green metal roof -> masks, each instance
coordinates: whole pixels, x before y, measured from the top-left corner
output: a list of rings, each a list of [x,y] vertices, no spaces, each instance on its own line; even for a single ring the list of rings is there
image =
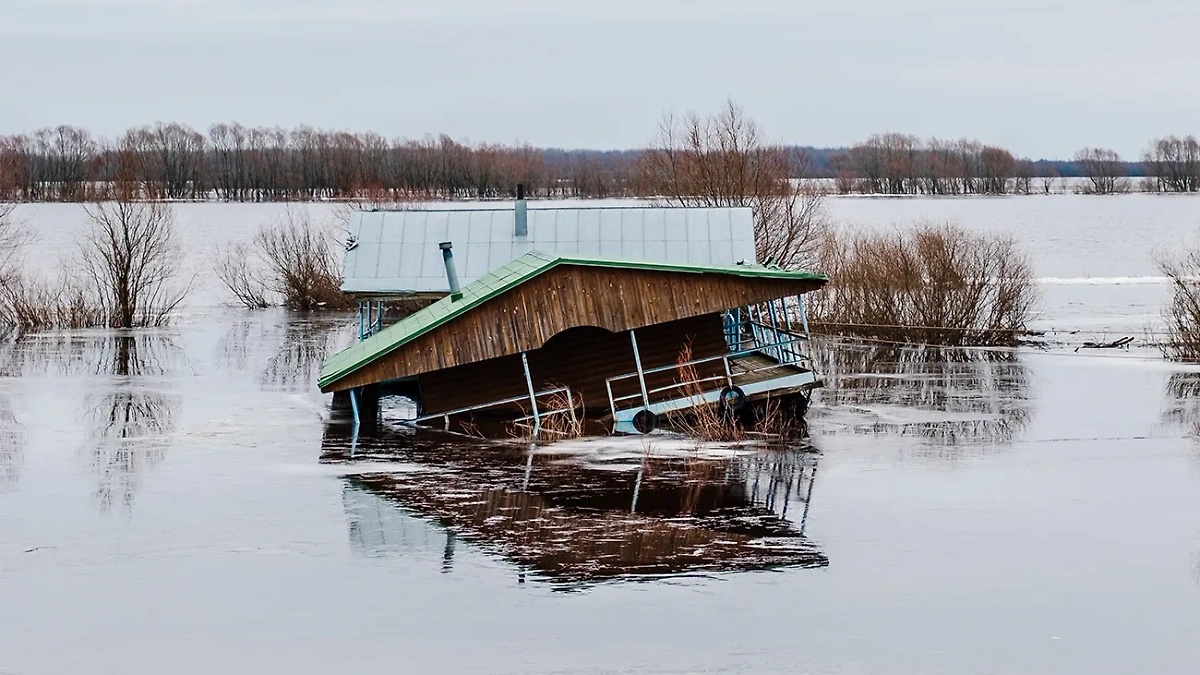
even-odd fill
[[[404,318],[376,334],[332,356],[322,364],[318,385],[324,387],[392,352],[422,335],[466,313],[487,301],[559,265],[572,265],[640,270],[653,270],[686,273],[718,274],[757,278],[822,281],[828,281],[826,276],[805,272],[784,270],[780,268],[744,265],[698,265],[657,262],[647,262],[550,254],[534,250],[519,257],[462,288],[462,297],[453,300],[448,296]]]

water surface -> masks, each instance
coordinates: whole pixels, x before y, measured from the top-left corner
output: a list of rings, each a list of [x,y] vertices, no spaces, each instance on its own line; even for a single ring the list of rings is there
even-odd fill
[[[830,382],[811,411],[811,443],[783,448],[702,446],[674,437],[593,439],[530,451],[527,445],[467,443],[394,429],[354,437],[328,421],[328,398],[312,389],[320,359],[352,339],[346,316],[303,317],[216,307],[218,293],[196,296],[177,325],[164,330],[36,335],[0,347],[0,673],[323,672],[373,669],[462,673],[780,672],[841,673],[1192,673],[1200,659],[1200,369],[1167,364],[1148,347],[1113,352],[1075,351],[1081,326],[1099,333],[1142,326],[1158,310],[1154,283],[1117,283],[1112,278],[1154,275],[1132,252],[1108,250],[1082,262],[1049,251],[1050,230],[1022,231],[1042,277],[1109,279],[1056,285],[1068,293],[1042,317],[1070,336],[1044,350],[896,350],[855,342],[826,343],[822,358]],[[1144,239],[1163,242],[1186,233],[1194,199],[1046,197],[1003,200],[839,200],[834,206],[903,222],[909,212],[998,211],[993,224],[1030,205],[1084,204],[1088,214],[1146,201]],[[231,215],[204,237],[248,226],[254,218]],[[269,213],[267,205],[222,213]],[[1086,220],[1061,226],[1090,233]]]

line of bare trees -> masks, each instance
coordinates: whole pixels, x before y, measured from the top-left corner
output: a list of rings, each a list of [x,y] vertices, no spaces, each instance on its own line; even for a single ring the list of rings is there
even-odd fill
[[[566,150],[518,145],[465,143],[444,135],[416,140],[311,128],[248,127],[235,123],[215,123],[204,132],[176,122],[132,128],[114,139],[100,139],[84,128],[66,125],[0,137],[0,200],[81,202],[122,198],[232,201],[478,199],[511,197],[516,184],[524,183],[533,197],[601,198],[645,195],[643,164],[660,148],[614,151]],[[1022,194],[1049,192],[1060,174],[1084,177],[1082,192],[1102,194],[1129,190],[1131,175],[1145,175],[1139,188],[1150,191],[1191,192],[1200,190],[1200,145],[1194,136],[1154,138],[1138,163],[1124,160],[1111,150],[1087,147],[1068,162],[1030,161],[1003,148],[969,140],[922,139],[911,135],[887,132],[843,150],[820,150],[774,145],[788,178],[832,178],[839,193],[927,195]],[[116,194],[114,182],[136,185],[136,194]]]
[[[492,144],[471,145],[443,136],[418,140],[389,140],[378,134],[319,130],[312,128],[246,127],[236,123],[211,125],[206,134],[178,122],[133,128],[114,140],[97,139],[87,130],[66,125],[23,134],[0,136],[0,199],[15,201],[90,201],[115,198],[112,182],[120,180],[138,185],[140,199],[212,199],[245,202],[333,199],[483,199],[510,196],[516,185],[523,182],[535,197],[608,197],[629,195],[628,176],[635,152],[568,151]]]
[[[1149,182],[1147,186],[1150,190],[1166,192],[1200,192],[1200,144],[1194,136],[1190,135],[1184,138],[1173,136],[1155,139],[1143,155],[1143,162]]]
[[[865,143],[854,146],[831,159],[836,175],[837,190],[845,194],[852,193],[914,195],[948,195],[1029,193],[1033,191],[1037,169],[1035,163],[1028,159],[1017,159],[1007,150],[970,140],[945,141],[934,138],[922,139],[912,135],[890,133],[871,136]]]

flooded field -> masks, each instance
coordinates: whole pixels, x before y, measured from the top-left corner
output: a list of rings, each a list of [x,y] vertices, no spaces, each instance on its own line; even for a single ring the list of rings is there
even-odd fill
[[[1084,336],[1152,333],[1164,290],[1146,254],[1192,236],[1200,200],[1133,196],[1110,199],[1059,197],[986,200],[835,200],[834,217],[877,227],[921,217],[957,219],[962,225],[1009,230],[1026,244],[1043,285],[1047,347],[989,351],[900,349],[856,342],[822,342],[821,360],[828,384],[810,410],[810,442],[787,447],[705,445],[674,436],[596,438],[536,448],[517,442],[484,445],[390,426],[357,435],[329,421],[329,400],[313,387],[320,361],[352,339],[351,318],[222,308],[219,290],[205,277],[177,325],[157,331],[52,333],[0,344],[0,673],[320,672],[382,668],[418,672],[557,673],[1192,673],[1200,659],[1200,369],[1167,364],[1148,346],[1116,351],[1075,350]],[[196,268],[204,269],[204,242],[246,235],[279,206],[180,206],[180,221],[208,223],[187,233]],[[46,242],[62,241],[74,207],[38,206],[22,212],[32,223],[46,218]],[[1064,204],[1089,204],[1067,223],[1045,216]]]

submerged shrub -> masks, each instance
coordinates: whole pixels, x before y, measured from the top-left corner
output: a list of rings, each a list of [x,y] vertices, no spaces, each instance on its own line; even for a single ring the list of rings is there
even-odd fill
[[[0,212],[0,328],[21,332],[62,328],[110,327],[123,328],[165,325],[186,294],[188,285],[176,283],[183,256],[175,235],[173,213],[168,205],[116,201],[85,206],[88,226],[76,239],[77,252],[59,263],[64,274],[52,282],[31,274],[20,265],[19,248],[30,239],[8,217],[12,212]]]
[[[264,226],[250,242],[218,249],[215,264],[217,275],[240,303],[253,309],[279,305],[298,310],[342,309],[354,306],[354,300],[341,292],[341,252],[330,227],[315,223],[306,212],[289,211],[280,221]]]
[[[1170,301],[1163,311],[1163,317],[1167,326],[1167,333],[1161,347],[1167,357],[1179,360],[1200,361],[1200,247],[1195,247],[1175,256],[1164,256],[1159,261],[1159,267],[1170,282],[1172,292]]]
[[[96,203],[85,207],[89,224],[79,241],[79,269],[83,279],[84,290],[93,297],[105,325],[116,328],[159,326],[166,324],[189,290],[188,285],[177,282],[184,255],[176,234],[173,210],[169,205],[159,202],[110,201]]]
[[[1037,295],[1031,267],[1013,239],[1003,236],[971,233],[958,226],[926,224],[891,232],[844,231],[827,233],[820,254],[820,270],[830,276],[828,287],[810,295],[809,318],[818,331],[907,343],[946,345],[1013,345],[1025,333]]]

